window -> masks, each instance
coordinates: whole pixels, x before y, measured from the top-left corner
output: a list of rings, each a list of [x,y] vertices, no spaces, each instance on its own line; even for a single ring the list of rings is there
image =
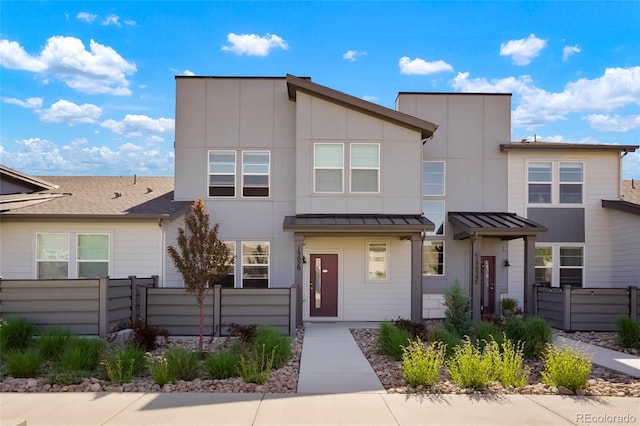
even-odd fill
[[[547,283],[555,287],[569,285],[576,287],[582,287],[584,283],[584,246],[569,246],[561,244],[548,244],[544,245],[536,246],[536,259],[535,274],[537,283]]]
[[[242,151],[242,158],[243,197],[269,197],[270,158],[270,151]]]
[[[221,197],[219,196],[231,197],[235,196],[236,153],[236,151],[209,151],[209,196],[214,197]]]
[[[355,143],[350,145],[351,153],[350,169],[351,187],[351,192],[358,193],[375,193],[379,192],[380,152],[380,144],[357,144]]]
[[[69,234],[65,233],[40,233],[36,235],[37,243],[37,279],[67,279],[69,276]]]
[[[584,165],[582,162],[530,162],[528,165],[528,202],[531,204],[583,204]]]
[[[445,196],[445,163],[441,161],[433,162],[435,161],[425,161],[423,164],[423,196]]]
[[[78,269],[77,278],[95,278],[108,276],[109,258],[109,234],[77,234],[77,267]]]
[[[242,242],[242,288],[269,288],[269,276],[270,246],[269,242],[259,241],[261,242]]]
[[[235,288],[235,259],[236,245],[235,241],[225,241],[224,243],[229,250],[232,257],[231,261],[227,263],[228,267],[228,275],[215,284],[220,284],[223,288]]]
[[[425,232],[425,235],[431,236],[434,235],[444,235],[445,219],[445,202],[442,200],[424,200],[423,203],[423,213],[425,217],[431,221],[434,225],[434,231]]]
[[[559,165],[559,203],[564,204],[570,203],[577,204],[582,204],[583,172],[583,163],[577,162],[561,162]]]
[[[314,192],[338,193],[343,192],[344,144],[315,144],[314,149]]]
[[[440,276],[444,275],[444,241],[424,241],[423,246],[423,276]]]
[[[583,259],[583,247],[560,247],[559,250],[560,254],[559,277],[559,282],[560,286],[569,285],[576,287],[582,287],[583,283],[583,268],[584,264]]]
[[[533,162],[528,164],[528,179],[529,203],[536,204],[548,204],[552,202],[552,195],[551,191],[552,183],[552,162]]]
[[[384,281],[388,280],[388,242],[369,242],[368,245],[367,274],[367,279],[371,281]]]
[[[536,249],[535,272],[535,283],[551,284],[552,280],[553,268],[553,252],[552,247],[544,246],[537,246]]]

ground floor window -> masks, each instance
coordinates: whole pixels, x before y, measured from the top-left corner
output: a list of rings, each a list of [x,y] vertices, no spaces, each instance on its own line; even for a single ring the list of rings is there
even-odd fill
[[[110,250],[110,235],[105,233],[36,233],[36,275],[38,279],[99,278],[109,276]]]
[[[445,260],[444,251],[445,245],[444,241],[435,241],[427,240],[423,242],[423,276],[440,276],[444,275],[445,267]]]
[[[388,262],[389,244],[386,242],[367,242],[367,249],[368,256],[367,261],[367,279],[370,281],[384,281],[388,280]]]
[[[559,286],[570,285],[574,287],[582,287],[584,284],[584,246],[578,246],[559,244],[536,245],[536,282],[553,286]]]
[[[265,241],[242,241],[242,288],[269,288],[270,247],[270,243]]]
[[[232,257],[231,261],[227,263],[228,269],[228,274],[221,280],[216,283],[220,285],[224,288],[235,288],[235,267],[236,245],[236,241],[225,241],[224,243],[229,250]]]

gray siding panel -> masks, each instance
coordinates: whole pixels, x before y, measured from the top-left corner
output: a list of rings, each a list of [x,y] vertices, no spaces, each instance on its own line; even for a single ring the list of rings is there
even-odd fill
[[[585,208],[527,208],[527,218],[548,228],[548,232],[538,234],[537,242],[585,242]]]

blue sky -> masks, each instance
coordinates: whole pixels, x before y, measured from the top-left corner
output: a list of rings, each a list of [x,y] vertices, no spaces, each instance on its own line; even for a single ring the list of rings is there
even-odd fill
[[[512,140],[533,139],[556,142],[640,144],[640,2],[231,2],[107,1],[94,2],[4,1],[0,2],[0,163],[34,175],[173,175],[173,162],[175,75],[216,75],[309,76],[318,83],[392,108],[398,91],[475,92],[512,92]],[[640,152],[625,156],[622,177],[640,179]]]

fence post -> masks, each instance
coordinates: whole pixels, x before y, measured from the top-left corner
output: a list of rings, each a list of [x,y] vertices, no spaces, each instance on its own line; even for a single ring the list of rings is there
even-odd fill
[[[137,279],[135,275],[131,275],[128,277],[130,281],[131,297],[131,322],[135,322],[137,315]]]
[[[143,319],[146,324],[147,320],[147,292],[148,288],[147,286],[143,286],[141,287],[140,298],[140,310],[139,317]]]
[[[108,277],[103,277],[98,279],[99,295],[99,299],[98,326],[98,330],[99,336],[103,338],[107,336],[108,320]]]
[[[534,316],[538,316],[538,303],[539,293],[538,295],[539,284],[535,283],[533,287],[533,302],[532,300],[533,308],[533,314]]]
[[[571,331],[571,297],[572,287],[569,285],[562,286],[563,300],[563,330],[569,332],[567,331]]]
[[[297,328],[297,285],[293,284],[290,288],[289,301],[289,335],[293,338],[295,337]]]
[[[629,314],[630,318],[636,321],[640,320],[639,319],[638,314],[638,288],[635,286],[629,286]]]
[[[221,337],[221,292],[222,286],[218,284],[214,285],[213,298],[214,296],[213,303],[213,327],[214,337]]]
[[[158,288],[159,280],[159,275],[151,275],[151,277],[153,280],[153,286],[154,288]]]

